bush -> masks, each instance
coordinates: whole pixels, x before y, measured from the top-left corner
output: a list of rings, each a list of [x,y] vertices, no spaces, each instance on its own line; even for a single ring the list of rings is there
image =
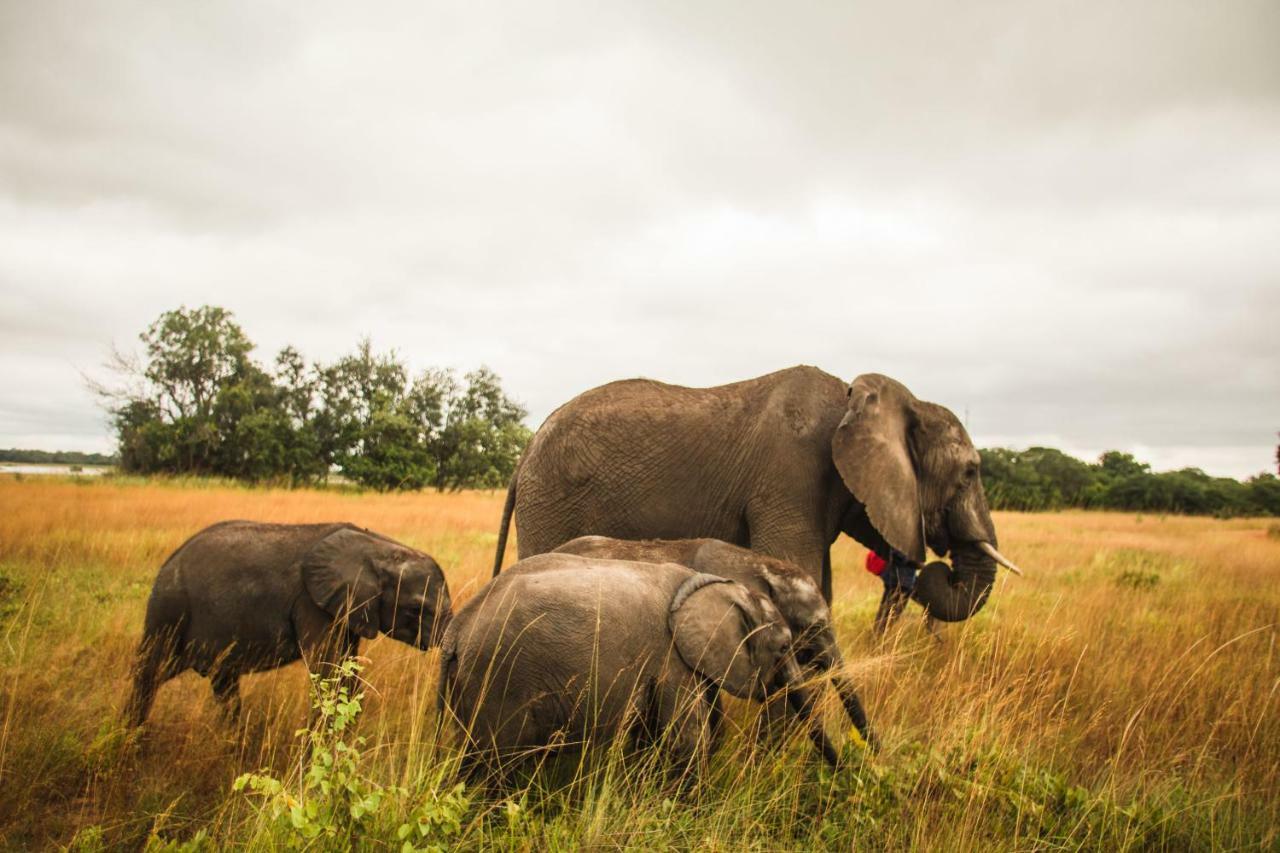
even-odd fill
[[[382,816],[407,800],[410,794],[403,787],[385,786],[363,775],[359,767],[365,739],[352,733],[362,710],[363,692],[350,693],[362,667],[352,659],[343,662],[332,677],[312,674],[315,726],[297,732],[310,756],[299,780],[291,785],[264,772],[243,774],[233,782],[233,791],[243,791],[259,799],[259,811],[268,817],[273,836],[290,848],[353,846],[358,839],[385,836],[388,823]],[[441,793],[438,785],[427,790],[393,832],[403,851],[442,850],[449,840],[459,835],[471,802],[462,782]]]

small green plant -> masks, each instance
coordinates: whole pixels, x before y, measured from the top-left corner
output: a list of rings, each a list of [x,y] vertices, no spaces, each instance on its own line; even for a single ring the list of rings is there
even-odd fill
[[[350,686],[362,668],[355,660],[347,659],[332,676],[311,675],[314,693],[315,726],[296,732],[309,749],[309,759],[297,789],[293,790],[284,781],[263,773],[244,773],[233,782],[233,791],[248,791],[261,797],[273,820],[285,827],[290,845],[300,847],[322,838],[349,838],[361,831],[380,806],[384,795],[383,789],[360,775],[358,764],[364,739],[359,737],[350,738],[350,730],[361,712],[363,692],[352,694]]]
[[[380,836],[388,821],[377,821],[382,812],[402,812],[404,808],[386,808],[389,804],[398,805],[409,797],[404,787],[384,786],[362,774],[359,767],[365,738],[351,734],[362,710],[363,692],[351,693],[362,667],[356,660],[348,659],[328,678],[312,673],[314,726],[296,732],[310,753],[300,779],[293,785],[265,773],[244,773],[233,782],[233,790],[256,796],[289,847],[351,845],[356,838]],[[448,840],[458,835],[471,802],[461,782],[444,794],[439,793],[441,777],[395,831],[403,852],[444,850]]]
[[[95,825],[91,825],[78,830],[66,848],[68,853],[96,853],[107,850],[106,837],[102,827]]]
[[[1130,569],[1121,572],[1116,578],[1116,583],[1121,586],[1139,590],[1151,589],[1160,583],[1160,575],[1156,573],[1139,569]]]
[[[401,853],[412,851],[429,851],[433,853],[441,853],[448,848],[448,841],[459,836],[462,831],[462,823],[471,805],[463,783],[457,783],[448,792],[440,793],[438,785],[428,789],[426,797],[409,815],[409,821],[400,825],[397,831],[397,838],[402,842]],[[508,821],[512,815],[508,810]]]
[[[17,579],[0,572],[0,618],[4,618],[16,612],[19,608],[19,596],[22,590],[22,585]]]
[[[153,836],[148,839],[143,853],[210,853],[217,849],[206,829],[200,829],[190,838],[183,840],[175,840],[165,839]]]

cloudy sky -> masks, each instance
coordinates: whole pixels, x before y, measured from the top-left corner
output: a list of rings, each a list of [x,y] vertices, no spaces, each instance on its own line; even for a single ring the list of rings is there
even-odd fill
[[[719,384],[806,362],[846,378],[881,371],[964,416],[978,445],[1052,444],[1087,458],[1107,448],[1131,449],[1160,469],[1190,465],[1237,477],[1272,467],[1280,416],[1280,5],[1273,0],[748,3],[105,3],[0,1],[0,446],[106,450],[112,445],[104,417],[81,380],[167,308],[213,303],[231,309],[266,361],[287,342],[314,359],[333,359],[368,334],[378,349],[397,348],[414,367],[490,365],[529,408],[531,426],[573,394],[611,379],[641,375],[692,385]]]

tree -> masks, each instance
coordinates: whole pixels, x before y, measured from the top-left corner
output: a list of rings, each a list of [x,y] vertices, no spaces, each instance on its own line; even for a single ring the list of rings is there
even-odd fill
[[[1150,472],[1149,464],[1137,461],[1133,455],[1117,451],[1106,451],[1099,457],[1098,468],[1104,479],[1118,479],[1146,474]]]
[[[505,394],[497,376],[487,368],[482,367],[465,375],[466,387],[458,394],[456,383],[451,383],[444,400],[447,411],[444,424],[434,442],[437,467],[435,486],[440,490],[461,488],[466,485],[497,487],[505,485],[512,475],[520,453],[533,434],[522,423],[528,412]]]
[[[287,347],[277,359],[277,375],[271,375],[249,357],[254,346],[227,310],[212,306],[165,312],[140,335],[145,354],[141,360],[116,354],[112,366],[129,383],[124,391],[97,387],[107,400],[119,442],[122,469],[138,473],[214,474],[253,481],[287,478],[296,483],[313,481],[326,475],[328,465],[318,451],[310,420],[311,379],[301,355]]]
[[[214,474],[250,481],[287,479],[296,484],[324,479],[334,465],[346,477],[376,489],[493,487],[505,484],[531,434],[524,425],[525,409],[506,395],[496,374],[484,367],[465,375],[461,383],[450,370],[429,369],[410,381],[410,371],[396,353],[377,354],[368,338],[359,342],[354,352],[328,365],[309,365],[296,348],[284,347],[270,371],[252,359],[253,344],[225,309],[206,306],[163,313],[140,337],[146,348],[141,360],[116,353],[113,367],[129,381],[126,390],[96,388],[107,400],[117,433],[123,469],[140,473]]]
[[[143,363],[117,355],[115,367],[133,383],[132,391],[101,391],[108,398],[121,449],[121,465],[125,470],[143,473],[166,472],[219,473],[218,457],[222,439],[215,421],[215,408],[225,387],[255,379],[255,367],[249,357],[253,346],[228,311],[214,306],[166,311],[139,336],[146,349]]]

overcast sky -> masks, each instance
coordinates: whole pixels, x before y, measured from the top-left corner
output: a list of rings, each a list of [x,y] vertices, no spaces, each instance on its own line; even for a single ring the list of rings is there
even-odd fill
[[[1280,2],[1228,0],[1124,2],[530,3],[101,3],[0,0],[0,448],[110,450],[106,420],[81,380],[166,309],[210,303],[230,308],[267,362],[286,342],[323,361],[349,351],[363,334],[419,368],[492,366],[539,423],[560,402],[608,380],[640,375],[691,385],[719,384],[806,362],[844,377],[883,371],[963,417],[979,446],[1049,444],[1090,459],[1106,448],[1129,449],[1161,469],[1191,465],[1234,477],[1274,468],[1280,402]]]

